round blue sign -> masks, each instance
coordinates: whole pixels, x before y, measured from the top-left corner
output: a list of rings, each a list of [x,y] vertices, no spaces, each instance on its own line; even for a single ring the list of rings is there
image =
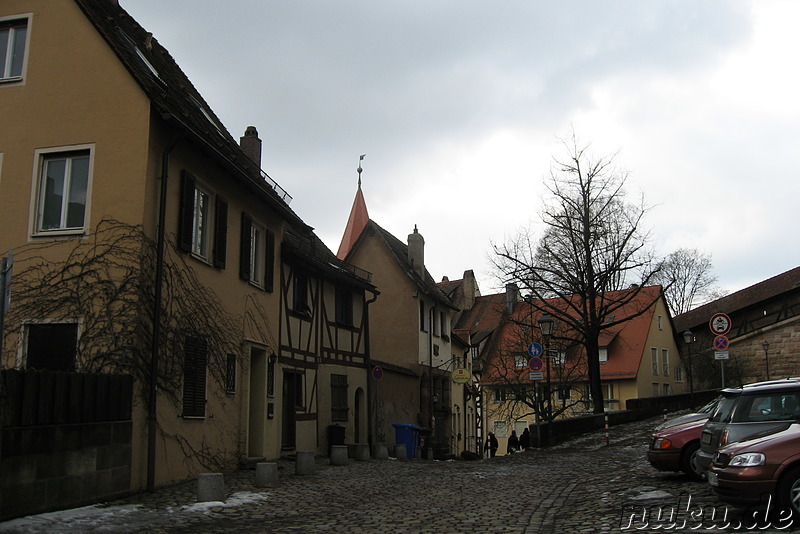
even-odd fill
[[[532,342],[528,347],[527,351],[530,356],[535,358],[536,357],[540,357],[543,353],[543,348],[541,344],[536,342]]]

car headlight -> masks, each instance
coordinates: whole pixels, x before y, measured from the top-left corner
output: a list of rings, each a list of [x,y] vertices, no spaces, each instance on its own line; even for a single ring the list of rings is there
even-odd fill
[[[733,456],[728,465],[734,467],[741,467],[760,466],[765,464],[765,456],[763,453],[753,452],[748,452]]]
[[[657,438],[654,443],[654,449],[667,449],[672,447],[672,444],[670,440],[666,438]]]

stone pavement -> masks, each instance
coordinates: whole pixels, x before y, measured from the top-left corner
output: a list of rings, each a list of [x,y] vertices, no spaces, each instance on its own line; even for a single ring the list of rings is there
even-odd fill
[[[610,445],[605,444],[603,432],[595,432],[545,450],[531,450],[513,455],[475,461],[372,460],[331,467],[327,459],[319,458],[315,474],[296,477],[292,462],[279,461],[279,486],[272,488],[255,488],[253,471],[245,470],[225,475],[227,503],[196,505],[196,483],[192,481],[108,504],[115,514],[103,520],[102,525],[71,523],[73,532],[150,533],[154,534],[322,532],[343,533],[568,533],[591,532],[689,532],[750,531],[735,522],[743,518],[742,511],[720,505],[705,483],[691,482],[682,474],[658,472],[649,466],[645,456],[651,429],[660,422],[659,418],[610,428]],[[671,520],[666,514],[659,520],[653,513],[684,510]],[[724,529],[723,513],[728,513],[729,528]],[[0,522],[0,533],[25,531],[4,529]]]

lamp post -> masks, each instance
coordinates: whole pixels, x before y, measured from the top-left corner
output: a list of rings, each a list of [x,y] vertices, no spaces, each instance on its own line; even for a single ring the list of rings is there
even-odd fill
[[[769,342],[765,340],[762,344],[765,354],[766,376],[766,380],[770,380],[769,366],[768,351],[769,346]]]
[[[694,407],[693,388],[693,379],[691,351],[691,346],[693,342],[694,338],[692,331],[688,329],[682,333],[686,345],[687,355],[687,377],[689,382],[690,394],[690,404]]]
[[[550,337],[552,333],[554,321],[549,315],[545,313],[540,318],[538,322],[543,338],[545,346],[546,378],[547,410],[547,444],[551,446],[552,430],[552,395],[550,389],[550,355],[549,351],[550,341]]]

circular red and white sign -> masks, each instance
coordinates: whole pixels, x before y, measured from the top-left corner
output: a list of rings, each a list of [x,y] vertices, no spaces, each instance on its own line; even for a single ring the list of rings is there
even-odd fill
[[[718,313],[713,315],[709,323],[710,328],[712,332],[716,335],[725,335],[730,331],[731,327],[731,320],[726,314],[722,313]]]

